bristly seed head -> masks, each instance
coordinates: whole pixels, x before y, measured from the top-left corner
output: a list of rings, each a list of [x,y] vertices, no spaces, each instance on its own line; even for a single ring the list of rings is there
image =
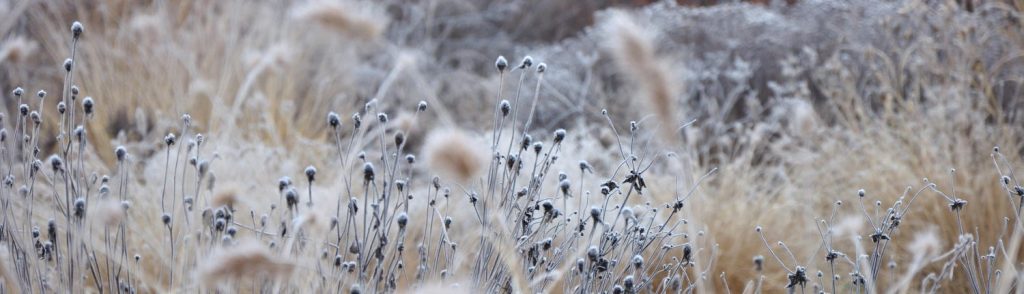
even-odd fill
[[[561,143],[564,139],[566,135],[566,130],[562,129],[557,129],[554,133],[554,143],[559,144],[557,143]]]
[[[511,106],[509,101],[504,99],[499,103],[499,107],[503,117],[508,116],[511,110]]]
[[[66,111],[66,104],[62,101],[58,103],[57,108],[57,109],[60,114],[64,114]]]
[[[72,68],[73,62],[74,61],[70,58],[66,58],[63,64],[63,69],[64,67],[65,71],[70,72]]]
[[[30,108],[29,107],[27,104],[21,104],[19,107],[19,112],[23,117],[28,115],[29,113]]]
[[[417,111],[422,112],[426,111],[428,105],[426,101],[422,101],[422,99],[417,105]]]
[[[118,161],[120,162],[125,160],[127,156],[127,151],[125,147],[123,146],[119,146],[115,148],[115,154]]]
[[[40,98],[45,98],[47,94],[48,93],[44,90],[39,90],[37,93],[37,97]]]
[[[304,172],[309,182],[313,182],[315,180],[315,176],[317,172],[316,168],[314,166],[310,165],[305,168]]]
[[[339,115],[333,111],[328,113],[327,120],[330,127],[337,129],[340,125],[341,124]]]
[[[504,72],[507,69],[508,63],[505,57],[503,56],[499,56],[496,61],[495,64],[496,69],[500,72]]]
[[[372,163],[368,162],[366,162],[363,167],[364,181],[369,182],[373,181],[374,179],[374,167]]]
[[[172,133],[168,133],[165,137],[164,139],[164,143],[168,146],[171,146],[175,144],[176,140],[176,136]]]
[[[12,93],[15,97],[19,97],[23,95],[24,94],[24,90],[20,87],[16,87],[12,92]]]
[[[86,115],[90,115],[93,113],[94,103],[93,98],[91,97],[85,97],[82,102],[83,108],[84,111]]]
[[[859,189],[857,193],[859,197],[865,197],[865,190],[863,189]]]
[[[84,27],[80,22],[76,21],[71,25],[71,29],[73,36],[73,38],[77,39],[80,38],[84,31]]]
[[[377,116],[379,122],[382,123],[387,123],[388,121],[388,117],[386,113],[378,113]]]
[[[537,73],[544,73],[546,71],[546,67],[547,67],[545,63],[540,63],[537,68]]]
[[[532,57],[528,56],[525,56],[522,61],[520,65],[519,64],[519,69],[525,69],[530,67],[533,65],[533,61]]]
[[[400,212],[396,217],[396,222],[399,226],[399,229],[404,229],[408,221],[408,215],[404,212]]]

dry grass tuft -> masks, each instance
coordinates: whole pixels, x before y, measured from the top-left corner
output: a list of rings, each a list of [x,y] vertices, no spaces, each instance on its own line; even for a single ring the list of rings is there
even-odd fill
[[[620,71],[627,74],[629,80],[637,85],[641,96],[649,112],[654,114],[659,124],[659,132],[666,142],[676,142],[676,126],[680,123],[678,119],[679,113],[676,104],[677,98],[676,79],[668,67],[669,63],[658,58],[650,28],[642,28],[628,15],[620,11],[613,11],[603,25],[605,36],[604,45],[609,51]]]
[[[295,265],[277,256],[264,245],[259,242],[250,240],[245,240],[234,246],[221,248],[212,253],[199,267],[196,273],[202,284],[209,286],[230,282],[236,282],[249,279],[256,281],[263,279],[280,280],[290,275]]]
[[[345,3],[322,1],[311,1],[293,8],[292,13],[293,17],[301,20],[314,22],[325,28],[356,38],[364,40],[372,40],[378,38],[386,30],[387,22],[385,17],[377,13],[361,8],[366,6],[358,6],[354,3]]]
[[[487,146],[478,142],[464,131],[456,129],[434,130],[429,136],[423,148],[423,153],[426,157],[427,163],[431,169],[462,183],[467,183],[478,175],[486,166],[488,152],[478,147]]]
[[[10,38],[3,42],[2,46],[0,46],[0,63],[19,63],[27,59],[32,55],[33,55],[38,47],[37,43],[20,36],[16,37]]]

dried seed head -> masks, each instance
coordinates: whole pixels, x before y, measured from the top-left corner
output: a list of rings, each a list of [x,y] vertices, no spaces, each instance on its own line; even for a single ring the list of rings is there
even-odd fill
[[[287,188],[292,185],[292,181],[291,181],[290,177],[284,176],[280,178],[279,177],[278,184],[279,192],[282,192]]]
[[[587,251],[587,255],[590,260],[593,261],[597,260],[597,259],[599,256],[599,251],[597,247],[595,246],[590,246]]]
[[[54,154],[50,156],[48,160],[54,172],[58,172],[63,171],[63,161],[58,155]]]
[[[427,110],[427,105],[428,105],[426,101],[422,101],[422,99],[417,105],[417,111],[422,112]]]
[[[90,115],[93,113],[94,103],[93,98],[91,97],[85,97],[82,102],[83,108],[84,111],[86,115]]]
[[[86,205],[85,199],[80,197],[74,201],[74,215],[75,217],[80,219],[84,217]]]
[[[499,107],[503,117],[508,115],[509,114],[511,110],[511,106],[509,101],[504,99],[499,103]]]
[[[115,152],[114,152],[118,161],[120,162],[125,160],[128,154],[126,148],[123,146],[119,146],[115,148]]]
[[[175,144],[176,140],[176,136],[172,133],[168,133],[165,137],[164,139],[164,143],[168,146],[171,146]]]
[[[38,111],[32,111],[29,116],[33,123],[37,125],[41,124],[41,116]]]
[[[45,98],[47,94],[48,93],[44,90],[39,90],[37,93],[37,97],[40,98]]]
[[[592,219],[596,222],[600,222],[601,220],[601,208],[595,206],[590,208],[590,215]]]
[[[374,180],[374,167],[372,163],[367,161],[364,165],[363,169],[364,181],[365,181],[369,182]]]
[[[416,157],[413,155],[411,154],[407,154],[405,158],[408,164],[412,164],[415,163]]]
[[[530,67],[533,65],[533,61],[532,57],[528,56],[525,56],[522,61],[520,65],[519,64],[519,69],[525,69]]]
[[[450,216],[446,216],[444,220],[444,225],[446,229],[450,229],[451,225],[453,222],[453,218]]]
[[[644,260],[642,256],[638,254],[632,258],[632,263],[634,267],[638,269],[642,269]]]
[[[70,72],[72,68],[73,62],[74,61],[70,58],[66,58],[63,64],[63,68],[66,69],[64,70]]]
[[[340,125],[341,124],[339,115],[333,111],[328,113],[327,118],[328,123],[330,127],[337,129]]]
[[[389,119],[386,113],[378,113],[377,116],[378,121],[381,123],[387,123]]]
[[[865,190],[863,189],[859,189],[857,193],[859,197],[863,198],[864,196],[865,198]]]
[[[162,223],[166,226],[169,226],[171,222],[171,215],[168,213],[163,213],[161,217],[161,219]]]
[[[403,132],[399,131],[395,133],[394,137],[395,145],[398,146],[402,146],[405,141],[405,135]]]
[[[57,108],[57,109],[60,114],[64,114],[66,111],[66,106],[64,102],[62,101],[58,103]]]
[[[533,149],[535,153],[539,154],[543,149],[543,142],[535,142],[533,145]]]
[[[505,57],[503,56],[499,56],[496,61],[495,64],[496,69],[500,72],[504,72],[507,69],[508,63]]]
[[[400,212],[396,217],[396,222],[399,226],[400,229],[404,229],[408,221],[408,215],[404,212]]]
[[[537,73],[544,73],[546,71],[546,67],[547,67],[545,63],[540,63],[537,68]]]
[[[82,35],[84,31],[84,27],[80,22],[76,21],[71,25],[71,30],[73,37],[73,38],[78,39]]]
[[[556,144],[561,143],[564,139],[566,135],[566,131],[563,129],[557,129],[554,133],[554,139],[553,139]]]
[[[353,124],[354,128],[358,129],[361,125],[361,117],[359,113],[354,113],[352,116]]]
[[[316,168],[314,166],[310,165],[305,168],[304,172],[309,182],[313,182],[315,180],[315,176],[317,172]]]
[[[29,113],[29,106],[26,104],[21,104],[19,107],[19,112],[23,117],[28,115]]]
[[[79,95],[80,91],[79,87],[76,85],[71,87],[71,93],[73,96],[72,98],[74,99],[74,95],[75,96]]]
[[[12,93],[15,97],[19,97],[23,95],[24,94],[24,90],[20,87],[16,87],[12,92]]]

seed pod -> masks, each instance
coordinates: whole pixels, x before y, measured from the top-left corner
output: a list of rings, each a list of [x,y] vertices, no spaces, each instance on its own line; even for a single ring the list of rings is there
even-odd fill
[[[504,72],[507,69],[508,63],[505,57],[503,56],[499,56],[496,61],[495,64],[496,69],[500,72]]]
[[[340,118],[338,114],[332,111],[328,113],[327,119],[329,126],[336,129],[340,126],[341,122],[340,123]]]
[[[91,97],[86,97],[83,99],[82,106],[83,104],[83,109],[86,115],[90,115],[93,113],[94,103],[93,98]]]
[[[314,166],[310,165],[305,168],[304,172],[307,177],[308,182],[312,182],[315,180],[315,176],[317,172],[316,168]]]
[[[73,36],[73,38],[78,39],[82,35],[84,31],[84,27],[80,22],[76,21],[72,23],[71,29]]]

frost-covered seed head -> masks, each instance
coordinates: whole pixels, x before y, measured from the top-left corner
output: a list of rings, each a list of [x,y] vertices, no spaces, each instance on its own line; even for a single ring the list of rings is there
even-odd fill
[[[495,66],[496,68],[499,72],[503,72],[507,69],[508,63],[505,57],[503,56],[499,56],[495,62]]]
[[[315,180],[315,178],[317,171],[315,167],[311,165],[310,165],[305,168],[304,172],[306,176],[308,181],[311,182]]]
[[[84,27],[80,22],[76,21],[71,25],[71,30],[73,37],[73,38],[77,39],[81,37],[81,36],[84,32]]]
[[[341,122],[340,123],[340,118],[338,114],[332,111],[328,113],[327,119],[329,126],[336,129],[340,126]]]

